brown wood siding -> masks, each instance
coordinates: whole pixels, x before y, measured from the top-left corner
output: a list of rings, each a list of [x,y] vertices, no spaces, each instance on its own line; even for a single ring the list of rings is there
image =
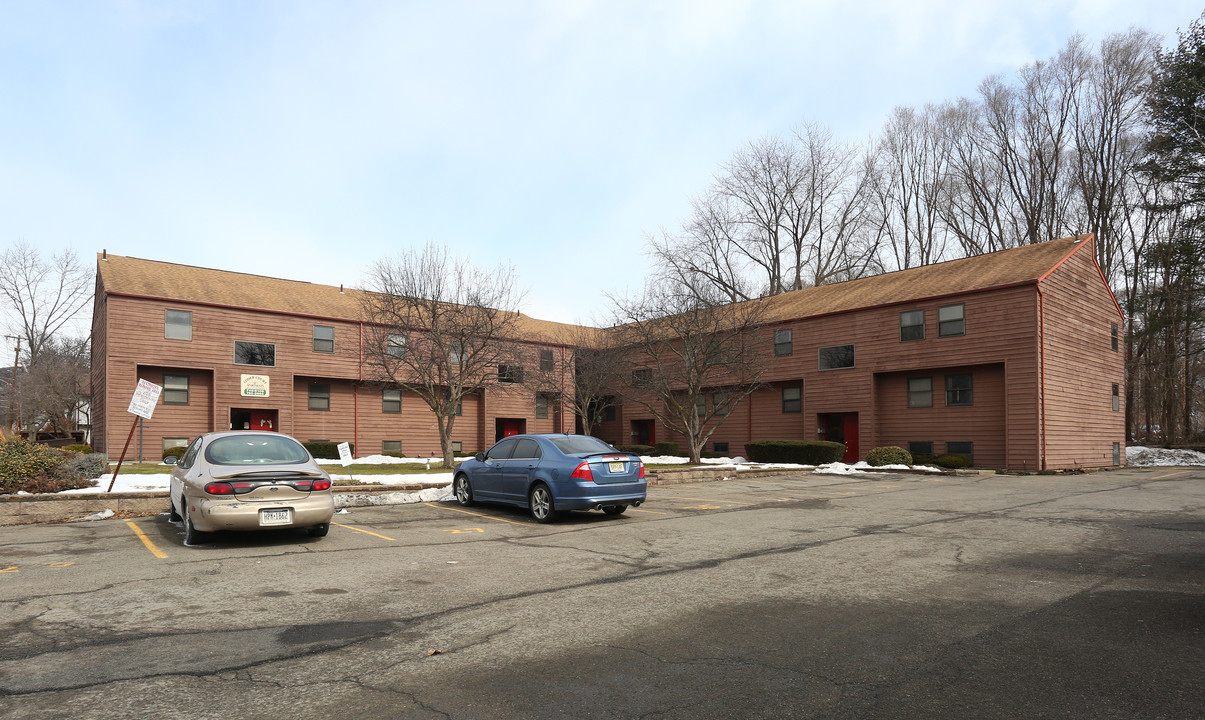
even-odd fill
[[[1080,249],[1042,282],[1045,339],[1044,343],[1045,445],[1047,467],[1051,469],[1112,466],[1113,442],[1120,443],[1121,457],[1124,464],[1125,423],[1124,353],[1111,350],[1111,324],[1121,325],[1121,318],[1095,263],[1092,243],[1084,242]],[[1119,410],[1112,410],[1112,386],[1115,382],[1119,387]]]
[[[978,467],[1003,467],[1006,461],[1005,404],[1005,367],[1001,364],[983,366],[930,368],[902,373],[884,373],[876,377],[876,399],[878,423],[876,434],[878,446],[891,445],[907,448],[910,441],[932,442],[935,456],[947,452],[947,442],[973,442],[973,462]],[[945,376],[969,373],[972,377],[972,406],[946,406]],[[908,407],[908,378],[929,377],[932,381],[932,407]]]
[[[107,300],[101,275],[98,271],[96,277],[90,350],[90,401],[91,445],[95,452],[106,453],[108,441],[107,426],[108,400],[108,385]]]

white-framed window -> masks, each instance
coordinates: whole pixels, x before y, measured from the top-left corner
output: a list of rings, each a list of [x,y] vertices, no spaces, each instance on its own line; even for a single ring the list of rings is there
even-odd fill
[[[167,309],[165,312],[165,339],[192,340],[192,312],[179,310]]]
[[[382,388],[382,412],[396,414],[402,412],[402,392],[400,388]]]
[[[313,352],[333,353],[335,348],[334,339],[334,327],[328,326],[315,325],[313,328]]]

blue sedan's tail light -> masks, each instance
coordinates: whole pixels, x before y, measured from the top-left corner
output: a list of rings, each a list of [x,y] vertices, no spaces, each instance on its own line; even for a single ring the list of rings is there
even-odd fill
[[[589,481],[593,481],[594,480],[592,471],[589,463],[584,461],[572,472],[571,478]]]

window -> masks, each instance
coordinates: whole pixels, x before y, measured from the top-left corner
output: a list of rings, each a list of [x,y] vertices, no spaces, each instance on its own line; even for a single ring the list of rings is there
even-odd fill
[[[1115,412],[1120,410],[1120,402],[1119,383],[1112,383],[1112,408]]]
[[[851,368],[855,366],[855,348],[854,344],[824,347],[819,348],[819,370],[825,370]]]
[[[330,383],[309,383],[308,388],[308,409],[312,411],[330,411]]]
[[[402,394],[400,388],[384,388],[382,391],[382,412],[396,414],[402,412]]]
[[[498,383],[521,384],[524,380],[524,369],[521,365],[505,364],[498,364]]]
[[[961,304],[938,307],[939,336],[944,337],[962,335],[965,333],[964,315],[964,306]]]
[[[165,338],[170,339],[191,340],[192,336],[191,311],[184,311],[167,309],[165,315]]]
[[[234,341],[234,364],[275,367],[275,345],[270,343],[261,343],[242,341]]]
[[[200,437],[194,440],[177,465],[183,469],[187,469],[191,468],[197,457],[202,443]]]
[[[933,456],[933,443],[930,441],[910,441],[908,444],[908,449],[911,454],[916,455],[924,455]]]
[[[731,410],[731,393],[727,391],[715,391],[712,395],[713,413],[718,416],[727,416]]]
[[[965,456],[968,462],[973,464],[973,442],[946,442],[946,452],[950,454],[957,454]]]
[[[801,412],[801,386],[788,386],[782,388],[782,413],[797,413]]]
[[[384,440],[382,443],[382,453],[396,453],[400,454],[402,451],[402,441],[398,440]]]
[[[613,405],[608,405],[603,411],[603,421],[612,421],[616,420],[617,415],[616,411],[616,407]]]
[[[1111,347],[1113,351],[1119,351],[1119,327],[1117,323],[1111,323]]]
[[[449,356],[449,360],[451,364],[462,364],[465,356],[463,343],[459,341],[452,341]]]
[[[632,379],[631,383],[633,387],[644,387],[650,384],[652,380],[652,368],[637,368],[632,371]]]
[[[536,459],[541,457],[541,451],[539,445],[536,440],[529,438],[521,438],[518,442],[511,456],[512,459]]]
[[[956,375],[947,375],[945,379],[946,385],[946,406],[967,406],[972,405],[972,374],[958,374]]]
[[[717,454],[722,454],[726,455],[729,451],[729,442],[713,442],[713,452]]]
[[[907,380],[908,390],[908,407],[913,408],[932,407],[932,377],[922,377],[920,378],[910,378]]]
[[[169,438],[165,437],[162,442],[163,452],[166,456],[167,451],[174,448],[187,448],[189,444],[188,438]]]
[[[535,416],[539,419],[543,419],[548,417],[548,399],[546,395],[542,394],[536,394]]]
[[[552,372],[554,368],[554,352],[550,349],[541,349],[539,353],[539,368],[541,372]]]
[[[185,375],[171,375],[165,374],[163,377],[163,390],[162,395],[164,404],[185,405],[189,405],[189,376]]]
[[[453,453],[459,453],[463,452],[462,441],[452,441],[451,446]]]
[[[701,418],[705,417],[707,413],[707,399],[706,394],[701,393],[696,397],[695,408],[697,416]]]
[[[1120,443],[1115,441],[1112,445],[1113,451],[1113,465],[1121,465],[1121,460]]]
[[[407,339],[405,335],[392,333],[387,336],[386,350],[387,354],[392,357],[401,358],[406,355]]]
[[[924,311],[922,310],[900,312],[900,341],[920,340],[925,338]]]
[[[775,331],[774,336],[774,356],[789,356],[793,354],[793,332],[789,329]]]
[[[463,416],[463,396],[456,401],[456,405],[454,409],[452,414],[456,416]]]
[[[316,326],[313,327],[313,351],[317,352],[334,353],[334,328],[329,326]]]

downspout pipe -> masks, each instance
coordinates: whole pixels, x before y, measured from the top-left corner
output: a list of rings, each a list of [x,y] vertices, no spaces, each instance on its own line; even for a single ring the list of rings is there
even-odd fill
[[[1039,470],[1047,470],[1047,443],[1045,397],[1046,386],[1045,379],[1045,364],[1044,353],[1046,341],[1044,329],[1044,296],[1040,282],[1035,285],[1039,301],[1039,397],[1040,429],[1041,436]]]

